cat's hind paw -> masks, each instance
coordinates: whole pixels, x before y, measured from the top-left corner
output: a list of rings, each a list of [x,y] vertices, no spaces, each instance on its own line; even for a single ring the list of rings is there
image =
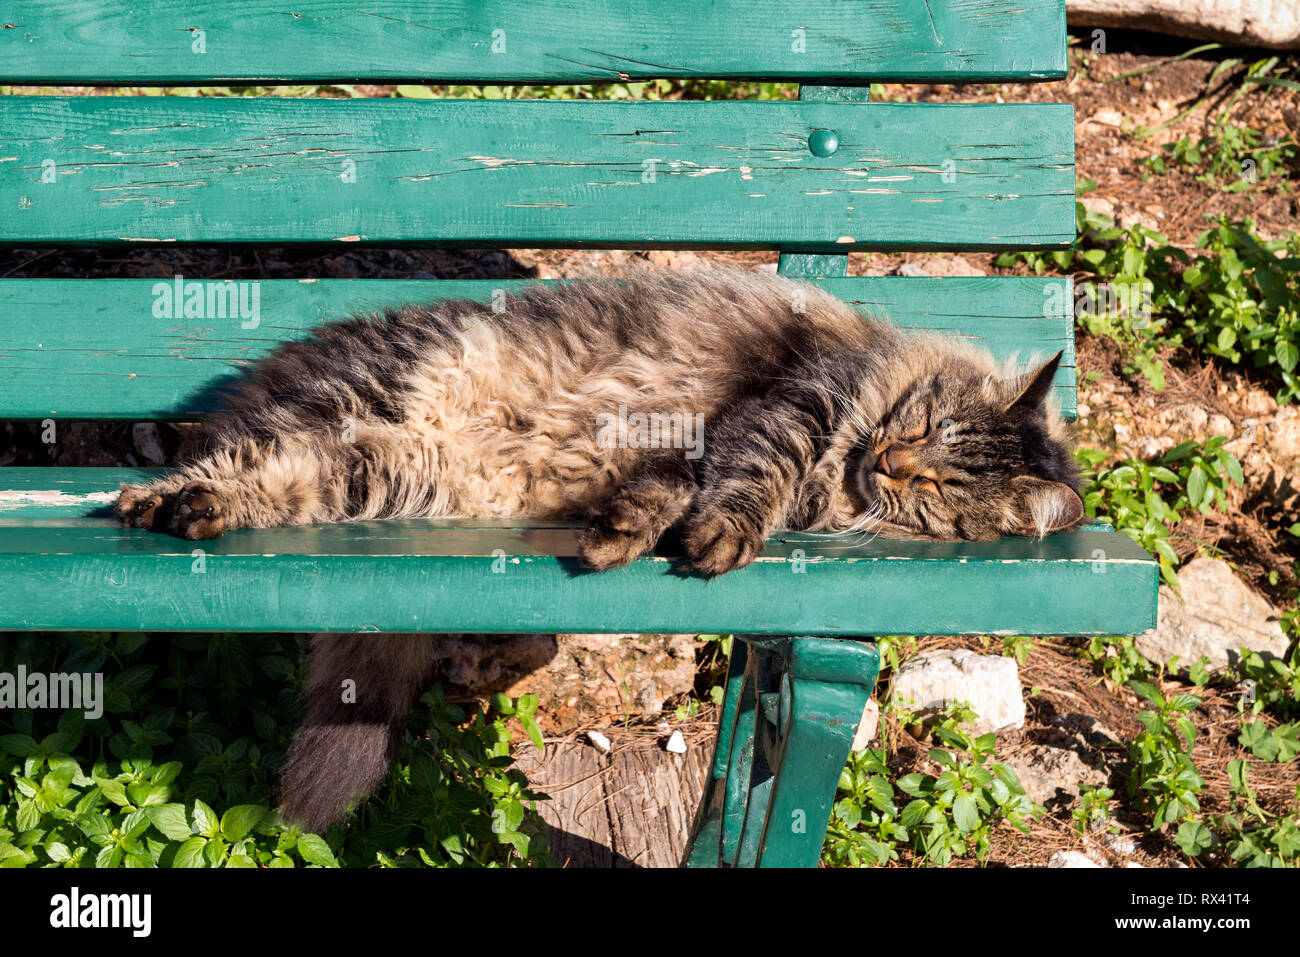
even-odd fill
[[[151,530],[163,509],[164,501],[164,494],[155,487],[142,485],[131,486],[123,483],[119,496],[114,506],[114,513],[124,527],[132,527]]]
[[[211,539],[218,537],[230,528],[230,509],[224,493],[205,483],[193,482],[184,486],[176,495],[167,524],[167,529],[171,534],[191,540]]]

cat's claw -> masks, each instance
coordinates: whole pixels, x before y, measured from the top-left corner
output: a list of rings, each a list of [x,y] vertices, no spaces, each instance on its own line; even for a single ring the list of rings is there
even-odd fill
[[[745,516],[732,512],[719,510],[698,513],[688,519],[683,537],[683,545],[694,569],[704,575],[713,577],[747,566],[758,556],[764,545],[764,535]]]

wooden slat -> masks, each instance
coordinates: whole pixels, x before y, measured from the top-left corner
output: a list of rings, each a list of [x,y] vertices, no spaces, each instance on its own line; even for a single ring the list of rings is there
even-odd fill
[[[297,242],[529,246],[763,247],[795,252],[842,252],[867,249],[1020,249],[1069,246],[1075,238],[1072,106],[1059,104],[902,104],[826,102],[651,102],[330,100],[13,96],[0,99],[0,243]],[[828,157],[813,155],[809,136],[824,129],[837,133],[840,147]]]
[[[599,4],[584,0],[391,0],[366,6],[349,0],[298,0],[289,8],[254,0],[205,0],[146,4],[125,0],[3,0],[0,11],[0,83],[123,83],[326,82],[361,80],[455,80],[478,83],[561,83],[694,76],[784,79],[973,81],[1058,78],[1066,75],[1064,0],[798,0],[611,0]]]
[[[0,518],[0,630],[328,631],[611,632],[694,632],[829,635],[910,634],[1132,634],[1154,626],[1157,563],[1121,533],[1092,530],[987,543],[929,543],[778,532],[752,566],[712,581],[679,575],[676,560],[655,556],[608,573],[586,573],[576,561],[575,527],[557,523],[410,520],[231,532],[216,541],[192,542],[119,526],[108,518]],[[105,470],[99,489],[111,492],[116,470]],[[0,469],[0,487],[9,483],[7,473],[26,470]]]
[[[282,340],[295,339],[326,320],[393,305],[455,296],[490,302],[494,290],[520,286],[512,281],[280,280],[258,282],[258,323],[238,318],[155,318],[155,303],[174,280],[0,280],[0,418],[113,419],[189,419],[215,408],[214,389]],[[816,283],[852,304],[904,326],[979,338],[999,357],[1066,354],[1056,380],[1056,398],[1064,413],[1072,417],[1075,407],[1075,368],[1069,281],[1057,278],[895,278],[824,279]],[[251,306],[254,284],[246,283],[242,290]]]

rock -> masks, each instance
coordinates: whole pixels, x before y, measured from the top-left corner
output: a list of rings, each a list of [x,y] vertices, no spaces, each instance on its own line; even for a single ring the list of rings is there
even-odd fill
[[[657,266],[675,270],[697,270],[705,268],[712,268],[713,263],[691,251],[669,250],[650,250],[644,254],[646,259]]]
[[[1066,13],[1071,29],[1097,26],[1144,30],[1203,40],[1215,40],[1238,46],[1290,49],[1300,49],[1300,6],[1291,0],[1066,0]]]
[[[683,754],[688,750],[683,736],[679,730],[675,730],[669,737],[665,745],[665,749],[670,753]]]
[[[1056,803],[1069,804],[1079,795],[1081,785],[1099,786],[1105,784],[1107,777],[1105,772],[1085,764],[1075,750],[1037,745],[1031,745],[1024,750],[1002,758],[1002,762],[1015,771],[1030,798],[1040,804]]]
[[[1177,655],[1180,669],[1185,669],[1204,656],[1209,658],[1211,671],[1222,672],[1237,658],[1237,649],[1242,647],[1280,657],[1285,655],[1289,643],[1279,623],[1279,614],[1267,600],[1257,594],[1238,578],[1224,561],[1211,558],[1198,558],[1179,570],[1182,600],[1167,586],[1160,586],[1157,628],[1136,637],[1136,648],[1150,660],[1162,664]]]
[[[148,465],[156,467],[164,464],[166,457],[161,441],[157,425],[153,422],[133,423],[132,432],[133,444],[136,450]]]
[[[1217,413],[1209,415],[1206,427],[1206,434],[1212,436],[1221,435],[1230,440],[1235,436],[1235,429],[1229,417]]]
[[[1079,201],[1090,212],[1108,217],[1113,220],[1115,216],[1115,208],[1113,202],[1106,197],[1088,194],[1081,197]]]
[[[1099,839],[1101,844],[1114,853],[1121,856],[1130,856],[1136,853],[1137,845],[1134,837],[1124,834],[1102,834]]]
[[[585,734],[588,741],[604,753],[609,753],[612,748],[610,741],[605,735],[597,731],[589,731]]]
[[[1180,440],[1203,437],[1209,416],[1205,409],[1193,404],[1180,404],[1163,410],[1156,415],[1156,420],[1166,433],[1176,437]]]
[[[1106,126],[1116,127],[1120,127],[1123,121],[1123,116],[1119,111],[1111,109],[1103,109],[1095,112],[1085,121]]]
[[[1057,851],[1052,854],[1047,865],[1050,868],[1101,868],[1103,865],[1097,863],[1082,853],[1075,851]]]
[[[694,689],[696,641],[694,635],[614,635],[437,635],[437,675],[452,696],[482,696],[499,690],[512,696],[533,693],[540,697],[536,718],[546,734],[564,734],[611,719],[657,715],[671,698]]]
[[[897,270],[898,275],[908,277],[986,277],[986,272],[973,265],[962,256],[930,256],[920,263],[903,263]]]
[[[880,713],[879,707],[874,698],[869,698],[863,711],[852,745],[852,750],[856,752],[869,747],[874,739],[879,728]]]
[[[1016,661],[1011,657],[980,655],[965,649],[944,649],[921,653],[910,659],[901,667],[893,682],[892,693],[894,701],[924,718],[935,714],[946,706],[966,702],[979,716],[971,728],[976,734],[1023,727],[1026,713]]]
[[[1294,406],[1287,406],[1277,410],[1272,419],[1271,426],[1265,430],[1269,433],[1266,439],[1274,457],[1279,463],[1285,466],[1300,460],[1300,411]]]

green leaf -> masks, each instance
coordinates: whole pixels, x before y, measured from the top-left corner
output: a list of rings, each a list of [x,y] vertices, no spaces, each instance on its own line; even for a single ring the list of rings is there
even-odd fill
[[[201,800],[195,799],[193,814],[193,830],[199,834],[209,838],[214,838],[218,836],[220,829],[220,824],[216,815],[210,807]]]
[[[323,838],[314,834],[304,834],[299,837],[297,848],[302,858],[309,863],[331,868],[338,867],[338,863],[333,853]]]
[[[206,838],[199,836],[194,836],[185,841],[176,852],[172,866],[179,868],[202,868],[206,866],[204,852],[208,842]]]
[[[958,828],[964,833],[969,833],[979,826],[980,820],[978,809],[973,795],[969,792],[962,792],[955,799],[953,805],[953,816]]]
[[[1176,834],[1175,839],[1179,847],[1190,857],[1198,857],[1205,850],[1214,845],[1215,841],[1213,833],[1198,819],[1183,821]]]
[[[221,834],[227,841],[236,842],[243,839],[269,812],[265,806],[247,804],[234,807],[228,810],[221,818],[220,827]]]
[[[177,803],[148,807],[147,812],[150,821],[167,839],[183,841],[188,840],[192,835],[192,830],[188,822],[184,805]]]
[[[1277,364],[1283,369],[1288,372],[1292,371],[1300,360],[1300,350],[1295,343],[1279,339],[1276,345]]]
[[[1188,477],[1187,486],[1188,499],[1193,507],[1198,507],[1205,501],[1208,482],[1208,476],[1202,466],[1197,465],[1192,468]]]
[[[517,717],[533,745],[540,751],[545,751],[544,741],[539,726],[535,719],[521,713]]]

